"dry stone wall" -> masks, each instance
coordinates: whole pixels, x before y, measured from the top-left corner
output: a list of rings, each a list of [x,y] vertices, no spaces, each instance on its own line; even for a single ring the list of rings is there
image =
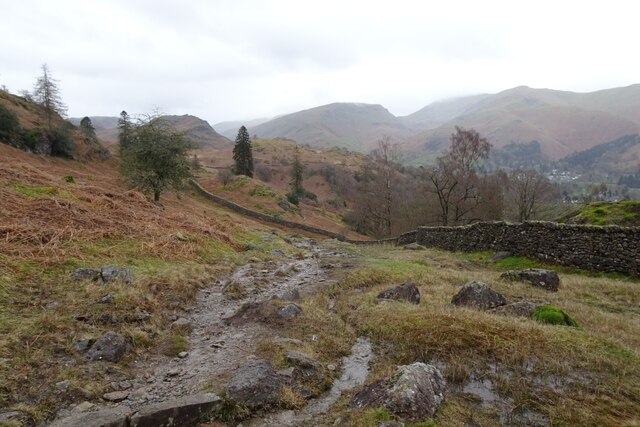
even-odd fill
[[[467,252],[492,250],[497,251],[507,251],[515,255],[530,257],[545,262],[605,272],[616,272],[632,275],[640,275],[640,227],[633,227],[572,225],[544,222],[507,223],[503,222],[483,222],[466,226],[446,227],[419,227],[416,234],[416,242],[424,246],[439,248],[452,251],[463,251]]]

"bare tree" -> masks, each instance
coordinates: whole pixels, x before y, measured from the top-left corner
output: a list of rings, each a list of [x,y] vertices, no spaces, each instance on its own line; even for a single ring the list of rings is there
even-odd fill
[[[33,94],[34,100],[44,108],[47,120],[48,129],[52,131],[52,119],[56,113],[62,116],[65,116],[67,108],[66,106],[62,101],[58,85],[58,81],[52,78],[47,64],[42,64],[42,75],[37,80],[35,85]]]
[[[540,173],[534,170],[514,170],[509,173],[508,180],[508,197],[515,213],[514,217],[520,222],[529,220],[535,218],[541,205],[552,197],[553,187],[546,177]]]
[[[223,185],[224,189],[227,186],[234,174],[230,168],[226,168],[222,169],[219,169],[217,173],[218,177],[218,178]]]
[[[451,136],[451,146],[438,160],[436,167],[426,171],[426,178],[429,183],[428,190],[436,195],[439,207],[439,222],[443,225],[458,224],[471,212],[483,202],[482,197],[478,190],[479,184],[479,179],[476,173],[476,166],[479,161],[488,157],[492,145],[476,131],[472,129],[467,130],[456,126],[455,131]]]
[[[384,205],[382,210],[383,214],[382,220],[384,228],[382,234],[387,235],[391,232],[392,224],[392,198],[393,194],[392,183],[396,173],[396,166],[400,159],[400,154],[397,146],[392,144],[392,140],[389,136],[385,135],[378,142],[378,147],[372,152],[373,162],[373,166],[377,175],[377,181],[381,184],[380,189],[382,196]]]

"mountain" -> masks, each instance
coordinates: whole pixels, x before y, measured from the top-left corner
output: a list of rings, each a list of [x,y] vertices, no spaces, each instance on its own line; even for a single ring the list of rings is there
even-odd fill
[[[230,139],[235,140],[238,130],[243,125],[248,128],[255,127],[272,119],[270,118],[259,118],[257,119],[248,120],[240,121],[229,121],[216,123],[213,127],[221,134]]]
[[[627,135],[610,142],[598,145],[586,150],[571,154],[560,160],[559,164],[566,169],[584,172],[597,171],[605,173],[634,173],[638,171],[638,166],[640,163],[640,135],[636,134],[634,135]]]
[[[177,131],[184,132],[187,138],[193,142],[200,148],[213,148],[218,149],[230,146],[231,141],[214,130],[207,121],[191,115],[166,115],[161,117],[170,123]],[[117,125],[119,117],[103,116],[89,116],[96,131],[97,137],[101,140],[115,144],[118,140],[118,130]],[[68,120],[75,125],[79,125],[81,118],[69,118]]]
[[[461,111],[459,115],[434,128],[423,131],[409,138],[403,146],[407,154],[415,160],[427,159],[448,145],[449,136],[456,126],[475,129],[490,140],[494,147],[500,148],[514,143],[519,144],[537,141],[545,158],[556,160],[578,151],[583,151],[600,144],[628,135],[640,132],[640,84],[622,88],[609,89],[590,93],[578,93],[545,89],[535,89],[524,86],[514,88],[492,95],[463,98],[458,104],[453,101],[433,104],[405,118],[405,122],[413,117],[413,126],[422,123],[426,126],[437,122],[431,117],[446,117]]]
[[[411,131],[396,117],[380,105],[374,104],[346,103],[334,103],[283,116],[253,127],[249,128],[249,132],[263,138],[283,138],[292,139],[301,144],[307,144],[314,147],[338,146],[347,148],[355,151],[366,152],[375,147],[378,140],[384,135],[388,135],[398,142],[411,135]]]
[[[402,123],[414,131],[422,131],[436,128],[465,113],[465,111],[482,100],[490,96],[487,94],[474,95],[439,101],[430,104],[416,112],[404,117],[399,117]]]

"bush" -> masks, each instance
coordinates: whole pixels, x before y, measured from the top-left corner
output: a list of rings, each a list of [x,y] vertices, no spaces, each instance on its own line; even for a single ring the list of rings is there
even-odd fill
[[[314,193],[309,191],[305,191],[304,196],[306,199],[314,201],[317,201],[318,199],[317,195]]]
[[[534,310],[531,316],[534,320],[544,323],[556,325],[562,325],[575,327],[579,327],[578,323],[570,316],[566,313],[560,308],[552,305],[542,305]]]
[[[265,182],[270,182],[272,178],[273,174],[273,171],[268,165],[261,163],[260,164],[256,166],[255,171],[256,176],[261,180]]]
[[[48,136],[51,142],[51,155],[60,157],[71,158],[73,154],[73,144],[70,133],[68,128],[64,127],[60,127],[53,130],[49,132]]]
[[[0,104],[0,139],[5,140],[10,140],[14,138],[19,132],[21,128],[20,127],[17,115],[12,111]]]
[[[299,205],[299,198],[297,194],[293,192],[289,192],[291,193],[287,193],[287,200],[290,201],[288,202],[297,206]]]

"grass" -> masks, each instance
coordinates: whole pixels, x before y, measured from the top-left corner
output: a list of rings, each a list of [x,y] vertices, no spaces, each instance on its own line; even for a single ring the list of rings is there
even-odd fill
[[[602,226],[607,225],[634,226],[640,225],[640,201],[634,200],[626,200],[617,202],[601,202],[591,203],[583,206],[578,213],[570,218],[565,218],[565,220],[570,220],[580,224],[598,225]]]

